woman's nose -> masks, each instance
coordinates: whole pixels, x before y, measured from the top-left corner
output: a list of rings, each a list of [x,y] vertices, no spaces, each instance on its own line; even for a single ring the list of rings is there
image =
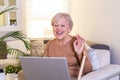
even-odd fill
[[[58,26],[57,29],[61,29],[61,26]]]

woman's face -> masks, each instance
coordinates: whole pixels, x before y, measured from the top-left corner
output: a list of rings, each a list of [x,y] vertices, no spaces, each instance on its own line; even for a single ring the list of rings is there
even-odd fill
[[[61,18],[54,23],[53,26],[53,32],[56,38],[61,39],[62,39],[68,36],[68,34],[71,30],[71,27],[69,26],[69,22],[63,17]]]

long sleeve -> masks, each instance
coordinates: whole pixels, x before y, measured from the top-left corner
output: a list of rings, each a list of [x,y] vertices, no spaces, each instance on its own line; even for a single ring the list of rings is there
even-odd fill
[[[86,49],[84,49],[83,54],[85,57],[86,55],[85,65],[84,66],[83,75],[84,75],[92,71],[92,66],[88,53]]]

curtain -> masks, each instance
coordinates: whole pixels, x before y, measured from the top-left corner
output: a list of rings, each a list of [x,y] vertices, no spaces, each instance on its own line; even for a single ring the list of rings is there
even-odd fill
[[[25,28],[27,36],[31,38],[48,38],[53,37],[51,22],[52,17],[57,13],[60,12],[65,12],[70,13],[70,0],[25,0],[24,3],[24,7],[22,7],[24,11],[23,10],[24,14],[23,13],[24,17],[24,21],[23,19],[24,22],[23,23],[25,24]]]

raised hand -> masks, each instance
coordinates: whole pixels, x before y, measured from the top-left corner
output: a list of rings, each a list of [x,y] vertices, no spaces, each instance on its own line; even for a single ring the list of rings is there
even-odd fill
[[[81,37],[78,35],[80,34],[76,35],[76,40],[75,40],[73,45],[74,47],[74,49],[77,54],[78,55],[79,55],[83,52],[85,44],[84,46],[84,44],[85,40]]]

